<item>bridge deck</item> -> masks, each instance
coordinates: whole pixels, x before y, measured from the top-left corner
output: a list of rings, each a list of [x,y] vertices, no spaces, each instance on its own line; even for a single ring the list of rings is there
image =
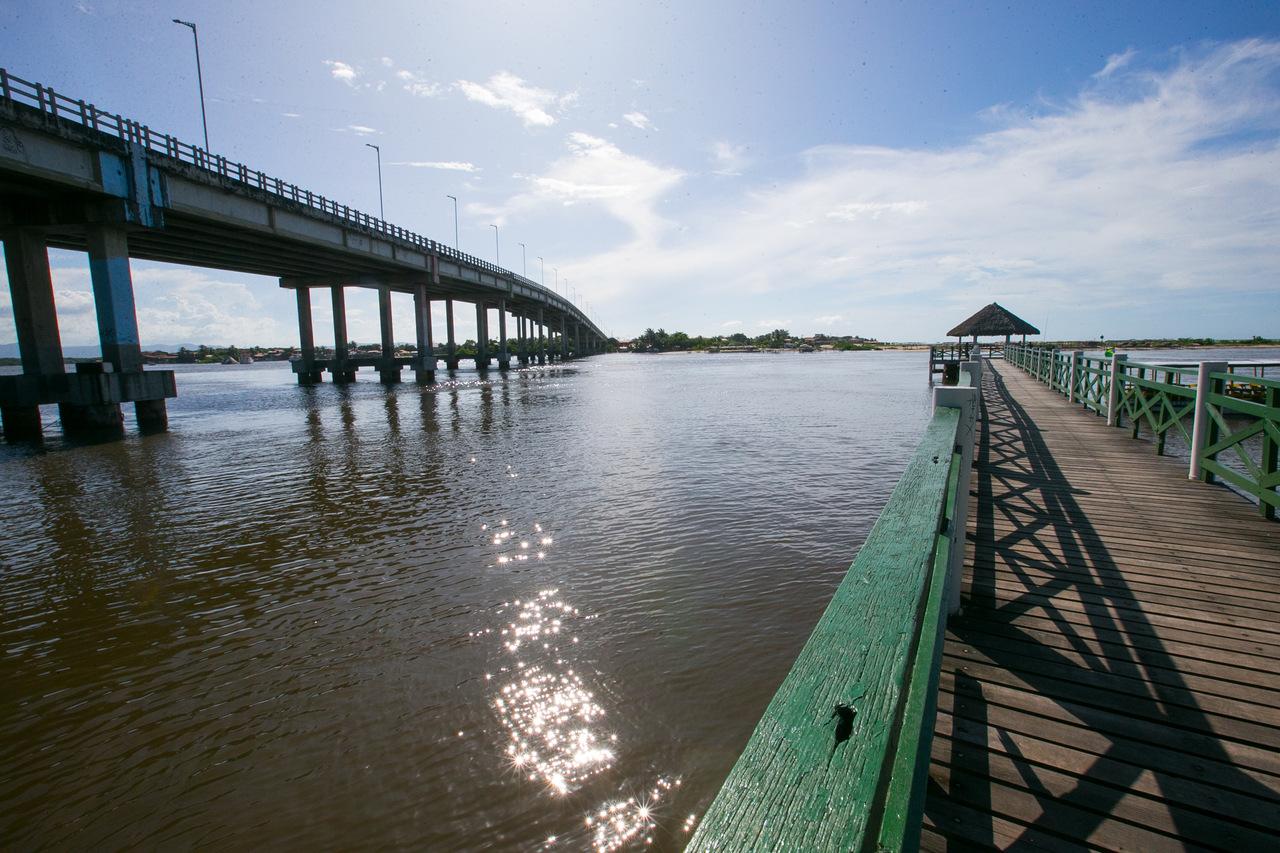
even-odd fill
[[[1097,848],[1143,850],[1195,848],[1272,849],[1280,830],[1280,524],[1259,520],[1255,506],[1218,487],[1187,481],[1185,461],[1154,457],[1152,448],[1060,397],[1011,365],[996,364],[984,385],[985,418],[975,459],[975,500],[970,509],[965,612],[952,620],[946,640],[922,847],[929,849],[1026,846],[1053,849]]]

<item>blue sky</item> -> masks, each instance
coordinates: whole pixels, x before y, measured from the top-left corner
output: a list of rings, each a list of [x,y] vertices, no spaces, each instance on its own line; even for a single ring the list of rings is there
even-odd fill
[[[788,330],[933,340],[981,305],[998,300],[1056,337],[1280,334],[1280,7],[1273,3],[640,3],[272,3],[4,2],[0,3],[0,63],[11,72],[197,142],[201,133],[190,32],[169,20],[181,16],[199,24],[212,149],[234,159],[376,214],[378,197],[372,142],[382,147],[387,219],[447,243],[454,238],[450,194],[460,197],[460,247],[491,259],[498,224],[502,265],[520,272],[523,241],[530,276],[572,288],[607,330],[626,338],[648,326],[704,332]],[[135,262],[140,322],[144,342],[293,343],[297,338],[292,302],[272,279]],[[86,259],[58,251],[53,256],[64,344],[95,342]],[[374,298],[352,290],[350,330],[357,340],[377,340]],[[6,287],[0,290],[0,344],[15,340]],[[407,302],[396,301],[398,338],[412,328]]]

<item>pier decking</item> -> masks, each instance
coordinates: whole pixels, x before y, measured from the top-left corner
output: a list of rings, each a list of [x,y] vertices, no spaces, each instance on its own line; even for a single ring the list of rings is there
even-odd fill
[[[1011,364],[994,363],[983,384],[984,411],[972,482],[963,614],[950,619],[943,654],[922,847],[926,849],[1033,847],[1040,849],[1273,849],[1280,832],[1280,525],[1259,519],[1257,508],[1221,487],[1188,480],[1185,460],[1153,456],[1151,447],[1060,396]]]

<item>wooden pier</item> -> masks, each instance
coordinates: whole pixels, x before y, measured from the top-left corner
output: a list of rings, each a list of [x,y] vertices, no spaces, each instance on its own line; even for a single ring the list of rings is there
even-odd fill
[[[935,387],[935,412],[920,446],[835,595],[761,719],[690,843],[689,850],[956,850],[1000,848],[1070,850],[1275,849],[1280,833],[1280,524],[1280,380],[1237,374],[1223,361],[1188,368],[1008,343],[1004,360],[957,362],[956,388]],[[1164,456],[1169,435],[1190,458]],[[1259,402],[1231,393],[1242,383],[1252,387]]]
[[[1273,850],[1280,835],[1280,525],[1260,519],[1257,508],[1224,488],[1187,479],[1187,461],[1153,456],[1150,443],[1136,440],[1011,364],[996,362],[987,372],[969,515],[962,615],[950,618],[943,653],[922,843],[924,849],[1024,848],[1148,850],[1198,848]]]

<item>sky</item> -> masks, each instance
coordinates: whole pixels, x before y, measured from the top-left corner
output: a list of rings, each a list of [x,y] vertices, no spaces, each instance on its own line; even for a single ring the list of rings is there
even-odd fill
[[[170,18],[193,20],[199,28],[211,149],[230,158],[376,215],[379,203],[374,144],[381,147],[386,219],[445,243],[454,241],[453,194],[457,199],[460,248],[569,293],[610,333],[624,339],[651,327],[705,334],[791,332],[934,341],[976,309],[996,300],[1055,338],[1280,335],[1280,4],[1269,2],[858,3],[604,0],[578,2],[111,2],[107,0],[0,0],[0,66],[192,142],[203,138],[191,32]],[[141,338],[147,344],[297,344],[295,303],[271,278],[134,261]],[[64,346],[97,343],[85,255],[54,250],[51,255]],[[376,297],[348,290],[350,337],[377,341]],[[0,345],[16,340],[7,285],[0,288]],[[413,329],[408,298],[395,299],[397,340]],[[317,298],[317,343],[333,340]],[[459,333],[473,335],[474,313],[463,311]]]

